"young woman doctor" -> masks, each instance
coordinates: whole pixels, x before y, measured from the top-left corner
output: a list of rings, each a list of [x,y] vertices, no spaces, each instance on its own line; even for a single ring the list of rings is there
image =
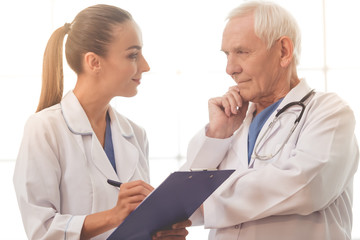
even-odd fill
[[[55,31],[48,42],[44,56],[42,90],[37,112],[27,120],[14,174],[14,183],[18,201],[26,233],[29,239],[105,239],[125,218],[153,189],[149,184],[148,143],[145,131],[140,127],[114,110],[108,103],[115,96],[131,97],[135,95],[143,72],[149,71],[149,66],[142,54],[142,42],[140,30],[129,13],[117,7],[106,5],[95,5],[80,12],[71,24],[66,24]],[[62,65],[63,39],[68,34],[65,49],[67,62],[77,75],[77,82],[75,88],[63,97],[63,69]],[[152,239],[184,239],[187,234],[185,227],[190,225],[190,221],[174,224],[172,230],[160,231],[154,235]],[[110,179],[122,182],[120,189],[108,184],[106,179]]]

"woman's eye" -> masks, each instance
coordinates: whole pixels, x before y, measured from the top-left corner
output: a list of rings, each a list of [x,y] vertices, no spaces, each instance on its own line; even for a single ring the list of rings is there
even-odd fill
[[[133,53],[129,55],[129,58],[132,59],[137,59],[138,57],[138,53]]]

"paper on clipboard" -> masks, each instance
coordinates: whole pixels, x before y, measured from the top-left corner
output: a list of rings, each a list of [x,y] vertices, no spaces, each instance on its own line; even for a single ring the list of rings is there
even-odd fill
[[[214,191],[236,170],[216,170],[214,171],[205,171],[175,172],[171,174],[123,221],[108,238],[108,240],[118,240],[122,239],[131,240],[150,240],[153,233],[161,229],[165,229],[175,223],[183,221],[189,218]]]

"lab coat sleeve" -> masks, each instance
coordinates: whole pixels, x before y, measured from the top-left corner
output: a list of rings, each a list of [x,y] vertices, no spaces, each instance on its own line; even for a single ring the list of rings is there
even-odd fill
[[[220,139],[210,138],[206,136],[207,125],[197,133],[190,142],[188,150],[188,159],[192,161],[187,161],[180,169],[184,171],[192,169],[201,168],[205,167],[209,169],[213,169],[217,168],[221,160],[223,159],[227,152],[231,143],[232,137],[225,139]],[[204,225],[204,218],[202,210],[200,208],[194,212],[190,218],[193,226],[200,225]],[[206,149],[216,149],[216,152],[210,152]]]
[[[188,161],[181,167],[181,170],[189,170],[192,168],[204,168],[205,165],[206,168],[213,169],[217,168],[226,154],[230,146],[233,136],[229,137],[230,138],[222,139],[210,138],[206,136],[206,132],[208,127],[208,126],[200,130],[193,138],[190,142],[188,148],[187,157]],[[209,151],[207,150],[212,149],[216,151]]]
[[[25,127],[24,134],[16,163],[13,180],[19,206],[26,233],[29,239],[79,239],[85,216],[80,216],[62,215],[60,212],[60,193],[59,188],[61,175],[60,170],[60,166],[58,161],[59,153],[55,134],[51,128],[51,123],[42,119],[35,114],[28,121]]]
[[[224,228],[274,215],[287,215],[291,214],[306,215],[324,209],[333,204],[351,183],[357,169],[359,154],[356,139],[354,135],[355,121],[353,113],[349,107],[334,94],[325,94],[320,96],[316,96],[308,106],[302,126],[298,128],[282,151],[290,154],[285,154],[276,161],[259,168],[237,170],[204,204],[204,211],[205,227],[212,228]],[[216,152],[216,149],[207,148],[208,151]]]
[[[141,147],[143,154],[144,152],[144,157],[146,166],[146,170],[144,174],[144,180],[148,183],[150,183],[150,172],[149,155],[149,142],[148,140],[146,131],[142,128],[140,128],[142,132],[142,141],[140,144],[140,149]]]

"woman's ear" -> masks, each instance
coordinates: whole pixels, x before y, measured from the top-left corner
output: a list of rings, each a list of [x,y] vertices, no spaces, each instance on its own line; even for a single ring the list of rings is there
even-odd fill
[[[279,39],[279,40],[281,47],[281,61],[280,63],[282,67],[287,67],[292,62],[293,58],[293,45],[292,41],[289,37],[285,36],[284,36]]]
[[[96,54],[92,52],[89,52],[84,55],[84,62],[85,68],[89,70],[91,72],[96,73],[96,74],[100,72],[101,68],[100,61],[100,57]]]

